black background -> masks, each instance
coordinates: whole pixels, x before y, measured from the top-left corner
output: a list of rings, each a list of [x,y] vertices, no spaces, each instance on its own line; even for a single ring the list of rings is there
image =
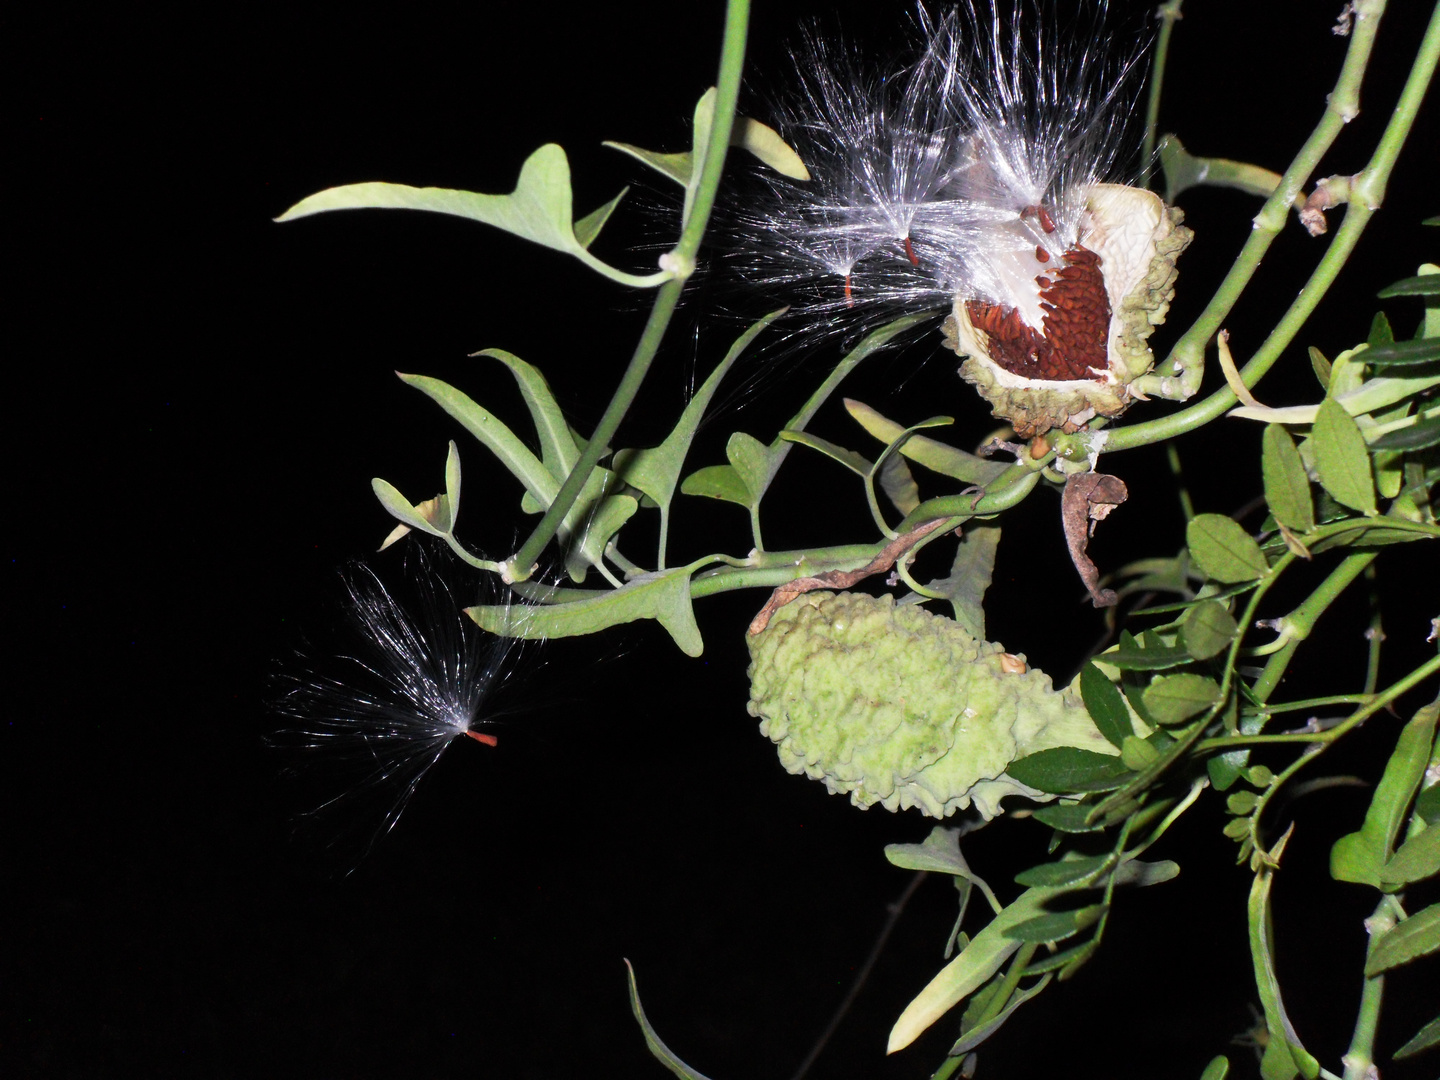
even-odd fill
[[[521,426],[519,396],[469,351],[499,345],[541,366],[579,430],[592,426],[644,320],[644,301],[557,255],[467,223],[427,215],[341,214],[278,227],[269,219],[315,189],[369,178],[506,192],[528,152],[551,140],[570,151],[579,213],[628,184],[659,185],[600,139],[683,150],[693,103],[713,77],[722,5],[631,4],[566,14],[540,4],[498,15],[477,4],[375,10],[307,4],[137,11],[61,5],[9,17],[8,219],[6,607],[12,642],[4,737],[0,1072],[12,1076],[660,1076],[629,1014],[621,957],[634,961],[652,1021],[682,1058],[714,1077],[790,1076],[844,992],[908,876],[883,860],[884,843],[920,840],[929,822],[854,808],[782,770],[745,711],[743,627],[763,597],[747,593],[701,604],[706,656],[689,660],[652,626],[551,646],[542,677],[559,702],[514,720],[495,751],[460,745],[429,776],[399,826],[349,878],[289,836],[295,801],[263,741],[266,668],[307,630],[324,633],[338,565],[371,552],[390,525],[367,488],[380,475],[418,499],[438,490],[447,439],[460,437],[468,484],[461,536],[499,555],[525,522],[481,511],[486,484],[506,506],[519,489],[429,403],[394,380],[394,368],[449,378]],[[1248,883],[1208,799],[1156,853],[1185,865],[1177,882],[1122,900],[1100,958],[1026,1008],[981,1054],[981,1076],[1195,1076],[1215,1052],[1248,1075],[1253,1052],[1227,1043],[1253,1023],[1243,904]],[[1313,4],[1194,4],[1176,34],[1165,121],[1194,150],[1281,168],[1317,118],[1345,45]],[[1325,876],[1328,844],[1358,823],[1367,795],[1345,789],[1304,803],[1277,892],[1281,967],[1293,1016],[1311,1049],[1333,1068],[1349,1039],[1370,896]],[[1364,338],[1379,288],[1435,254],[1417,221],[1434,212],[1434,103],[1422,116],[1360,251],[1260,396],[1272,404],[1315,399],[1302,345],[1334,353]],[[1102,631],[1066,561],[1052,495],[1040,492],[1011,516],[990,604],[990,633],[1062,680]],[[881,1055],[889,1024],[934,970],[954,912],[950,886],[931,880],[917,893],[857,1005],[812,1075],[923,1077],[944,1057],[953,1019],[892,1060]],[[777,304],[701,278],[676,321],[622,445],[650,444],[742,325]],[[956,415],[955,441],[977,442],[992,423],[929,338],[870,360],[845,391],[895,416]],[[797,455],[772,495],[771,547],[871,539],[858,489]],[[1096,541],[1102,567],[1179,548],[1182,524],[1162,454],[1109,459],[1133,492]],[[703,433],[691,464],[718,462],[729,430],[770,438],[834,354],[746,367],[750,381]],[[1245,238],[1255,202],[1237,193],[1194,191],[1181,199],[1198,238],[1185,260],[1171,327],[1187,324]],[[1362,105],[1320,174],[1361,168],[1395,98],[1427,15],[1425,4],[1392,4]],[[1258,426],[1232,421],[1178,442],[1198,509],[1231,513],[1258,492]],[[1229,324],[1240,356],[1252,350],[1323,248],[1290,224]],[[1398,612],[1386,677],[1415,662],[1436,591],[1421,554],[1399,552],[1380,582]],[[1363,602],[1353,600],[1328,617],[1308,693],[1351,690],[1363,677]],[[1047,830],[1020,821],[973,835],[969,859],[998,886],[1043,856]],[[681,554],[749,547],[741,512],[682,499],[675,545]],[[788,2],[756,11],[749,50],[756,68],[783,79],[786,38],[829,5]],[[644,269],[664,221],[623,209],[596,249],[614,264]],[[1435,1011],[1411,972],[1392,980],[1381,1045],[1392,1050]],[[841,12],[854,37],[899,49],[907,6],[887,3]],[[1386,717],[1347,767],[1374,769],[1395,728]],[[859,447],[864,441],[833,404],[816,430]],[[1385,1068],[1386,1080],[1434,1074],[1424,1060]],[[1119,26],[1141,26],[1145,7],[1115,6]],[[1419,309],[1389,305],[1406,334]]]

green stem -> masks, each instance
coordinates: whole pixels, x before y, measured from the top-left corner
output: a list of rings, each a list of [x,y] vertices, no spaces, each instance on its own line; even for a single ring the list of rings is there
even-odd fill
[[[1142,154],[1143,173],[1141,183],[1148,188],[1154,168],[1157,127],[1167,57],[1174,23],[1182,17],[1181,12],[1182,0],[1170,0],[1157,8],[1156,15],[1161,21],[1154,54],[1148,92],[1145,133]]]
[[[1270,656],[1260,676],[1251,687],[1251,691],[1260,702],[1264,703],[1277,688],[1299,644],[1308,637],[1321,615],[1378,556],[1375,551],[1353,553],[1347,556],[1301,605],[1280,620],[1280,634],[1285,643],[1281,649]]]
[[[1370,1080],[1379,1073],[1374,1069],[1373,1049],[1384,991],[1384,974],[1364,979],[1360,1004],[1350,1046],[1343,1058],[1344,1068],[1343,1080]],[[1391,896],[1383,896],[1366,925],[1369,936],[1367,950],[1367,963],[1383,933],[1395,924],[1397,904]]]
[[[1277,187],[1255,218],[1253,230],[1227,275],[1205,309],[1177,343],[1156,374],[1174,376],[1203,370],[1203,351],[1253,277],[1269,247],[1286,222],[1291,205],[1347,122],[1358,113],[1359,90],[1372,50],[1384,0],[1360,0],[1344,63],[1320,122],[1290,164]]]
[[[1382,204],[1389,177],[1440,59],[1440,10],[1438,6],[1423,38],[1402,94],[1368,165],[1351,180],[1351,197],[1340,229],[1299,296],[1241,372],[1244,385],[1253,387],[1287,348],[1325,294],[1353,250],[1374,211]],[[1351,45],[1325,117],[1255,221],[1255,228],[1235,264],[1206,309],[1176,345],[1164,366],[1173,373],[1199,369],[1203,361],[1203,350],[1250,279],[1273,238],[1283,225],[1287,202],[1297,193],[1346,119],[1358,112],[1358,89],[1384,3],[1357,4]],[[1198,404],[1168,417],[1111,431],[1105,448],[1113,452],[1175,437],[1216,419],[1236,403],[1234,392],[1226,386]]]
[[[505,564],[505,576],[510,582],[528,580],[542,551],[554,537],[633,402],[659,348],[688,276],[683,274],[666,282],[658,291],[647,324],[619,385],[584,450],[551,505],[519,550]],[[692,267],[715,200],[732,130],[744,59],[750,0],[728,0],[713,121],[702,172],[684,231],[671,256],[675,266]]]

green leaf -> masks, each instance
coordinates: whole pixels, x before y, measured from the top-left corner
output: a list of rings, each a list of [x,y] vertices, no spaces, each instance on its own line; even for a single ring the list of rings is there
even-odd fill
[[[1006,462],[982,458],[923,436],[914,436],[901,446],[900,453],[907,458],[933,471],[971,485],[984,486],[1010,468]],[[886,418],[864,403],[851,399],[845,399],[844,404],[851,416],[874,437],[889,446],[907,430],[901,425]]]
[[[722,379],[754,339],[787,309],[782,308],[767,315],[749,327],[732,345],[726,355],[687,404],[677,424],[660,446],[651,449],[621,450],[614,456],[613,469],[623,480],[641,491],[662,507],[668,507],[673,499],[675,488],[695,434]],[[724,489],[727,493],[712,496],[748,505],[748,491],[741,499],[730,498],[736,491],[734,484]],[[728,469],[730,466],[715,466],[711,469]],[[693,491],[689,494],[710,494]]]
[[[1414,1055],[1435,1045],[1440,1045],[1440,1015],[1425,1025],[1420,1031],[1395,1052],[1393,1056],[1394,1060],[1400,1060]]]
[[[630,999],[633,1013],[642,1030],[645,1041],[652,1054],[675,1075],[685,1080],[708,1080],[703,1075],[692,1069],[677,1057],[659,1037],[647,1019],[640,1002],[633,966],[626,958],[625,963],[627,967]]]
[[[1427,417],[1423,416],[1417,418],[1415,423],[1391,431],[1377,438],[1369,444],[1370,451],[1416,451],[1440,444],[1440,412]]]
[[[1162,725],[1178,724],[1208,709],[1219,699],[1220,688],[1211,678],[1190,673],[1158,677],[1144,692],[1143,697],[1149,713]]]
[[[1330,362],[1319,349],[1311,346],[1308,350],[1312,368],[1323,390],[1328,392],[1332,371],[1332,366]]]
[[[507,195],[488,195],[464,191],[373,182],[331,188],[305,198],[275,220],[282,223],[322,212],[350,209],[405,209],[429,211],[461,217],[487,224],[573,257],[611,280],[637,287],[655,287],[674,276],[667,271],[645,276],[626,273],[595,258],[577,236],[573,219],[570,171],[564,149],[549,143],[533,153],[523,164],[515,190]],[[587,231],[596,228],[593,214],[584,220]]]
[[[891,503],[901,515],[907,515],[919,506],[920,500],[918,486],[911,471],[900,454],[896,453],[883,456],[879,462],[877,479],[881,488]]]
[[[1081,694],[1086,709],[1095,725],[1110,743],[1117,747],[1122,746],[1126,738],[1134,734],[1133,724],[1122,693],[1092,662],[1087,662],[1081,671],[1079,679]]]
[[[454,520],[458,514],[461,490],[461,464],[457,445],[453,439],[448,442],[447,460],[445,472],[446,500],[450,514],[452,529]]]
[[[1238,632],[1238,625],[1224,604],[1212,599],[1200,601],[1187,613],[1181,623],[1181,638],[1188,653],[1193,657],[1200,660],[1210,659],[1228,648]]]
[[[750,491],[736,469],[729,465],[716,465],[702,468],[686,477],[680,486],[683,494],[720,499],[748,507],[751,501]]]
[[[1440,872],[1440,828],[1427,827],[1404,842],[1396,852],[1381,869],[1379,875],[1382,885],[1386,887],[1399,886],[1426,879]]]
[[[1107,904],[1096,904],[1073,911],[1047,913],[1035,916],[1006,929],[1006,936],[1017,941],[1037,943],[1044,943],[1061,941],[1092,925],[1100,919],[1108,908]]]
[[[1184,648],[1163,646],[1146,648],[1136,644],[1125,645],[1122,638],[1122,644],[1102,654],[1096,658],[1100,663],[1127,671],[1160,670],[1189,663],[1192,659],[1190,653]],[[1140,706],[1132,698],[1131,703],[1139,710]]]
[[[982,1025],[966,1028],[962,1026],[963,1037],[951,1047],[947,1056],[953,1058],[967,1053],[980,1045],[997,1031],[1020,1006],[1043,991],[1050,981],[1048,977],[1028,989],[1016,991],[1007,1005],[995,1018]],[[997,988],[1004,983],[998,976],[994,982]],[[1032,969],[1027,967],[1027,974]]]
[[[737,116],[733,126],[730,145],[747,151],[775,171],[791,179],[809,182],[811,176],[803,160],[781,137],[774,129],[752,118]]]
[[[1262,468],[1267,502],[1276,520],[1295,531],[1308,532],[1314,527],[1313,506],[1310,494],[1310,482],[1297,449],[1287,430],[1279,424],[1269,424],[1265,429],[1262,447]]]
[[[1384,299],[1406,296],[1440,296],[1440,274],[1433,274],[1420,275],[1399,280],[1379,291],[1376,297]]]
[[[1440,824],[1440,783],[1436,783],[1422,791],[1415,803],[1414,813],[1429,825],[1435,825]]]
[[[1108,855],[1062,859],[1058,861],[1039,865],[1023,871],[1013,878],[1016,883],[1025,886],[1038,886],[1055,887],[1073,884],[1092,877],[1109,865],[1112,857]]]
[[[1092,807],[1088,805],[1063,805],[1053,804],[1041,807],[1034,812],[1035,819],[1061,832],[1074,834],[1101,831],[1105,826],[1104,822],[1087,823],[1087,818]]]
[[[806,432],[783,430],[779,434],[780,438],[788,442],[807,446],[835,460],[862,477],[867,477],[873,469],[873,463],[858,453],[839,446],[832,442]]]
[[[575,223],[574,231],[577,242],[588,249],[597,237],[608,220],[630,189],[627,185],[615,197]]]
[[[904,1010],[891,1031],[887,1045],[887,1053],[893,1053],[907,1046],[944,1014],[984,984],[1022,944],[1005,936],[1009,928],[1044,912],[1044,904],[1058,893],[1055,889],[1031,888],[996,915],[956,958],[948,963]]]
[[[631,496],[622,494],[605,497],[598,502],[589,504],[591,510],[579,527],[579,542],[572,545],[566,556],[567,569],[574,581],[584,580],[585,564],[600,566],[606,546],[624,524],[638,510],[638,501]]]
[[[1216,1055],[1208,1064],[1200,1076],[1200,1080],[1226,1080],[1229,1073],[1229,1061],[1224,1055]]]
[[[958,547],[948,576],[928,583],[929,588],[946,596],[954,608],[955,620],[977,640],[986,640],[983,598],[991,582],[996,554],[1001,536],[1001,527],[997,525],[967,526]]]
[[[539,369],[503,349],[491,348],[470,354],[475,357],[486,357],[500,361],[514,376],[535,427],[541,450],[541,460],[555,481],[557,491],[578,460],[580,451],[558,403]]]
[[[1121,863],[1116,873],[1117,884],[1142,888],[1172,880],[1178,876],[1181,868],[1178,864],[1171,860],[1158,860],[1151,862],[1132,859]]]
[[[1016,759],[1006,769],[1006,773],[1014,780],[1041,791],[1058,794],[1111,790],[1120,787],[1132,774],[1120,758],[1074,747],[1054,747]]]
[[[451,531],[450,514],[446,497],[442,495],[430,501],[429,508],[433,511],[429,514],[412,504],[392,485],[380,478],[373,478],[372,490],[386,511],[405,525],[431,535],[446,537]]]
[[[750,506],[758,503],[771,478],[769,448],[753,437],[743,432],[734,432],[727,442],[725,455],[750,494]]]
[[[1026,966],[1025,977],[1053,971],[1066,967],[1072,963],[1083,963],[1097,947],[1097,942],[1092,939],[1083,943],[1049,955],[1040,954],[1041,958]]]
[[[1260,797],[1255,792],[1247,790],[1241,790],[1231,793],[1227,798],[1226,803],[1227,811],[1234,815],[1248,815],[1254,810],[1258,803]]]
[[[1372,349],[1382,345],[1389,344],[1395,340],[1393,330],[1387,316],[1383,311],[1377,311],[1373,319],[1366,343]]]
[[[462,392],[439,380],[429,377],[399,373],[399,377],[408,385],[415,387],[438,404],[492,452],[542,506],[548,506],[558,491],[560,484],[542,462],[506,425]]]
[[[972,883],[979,888],[993,908],[999,909],[1000,905],[989,885],[971,870],[960,849],[959,842],[962,829],[935,826],[921,844],[889,844],[884,849],[887,860],[894,865],[906,869],[946,874]]]
[[[1368,515],[1376,514],[1375,492],[1370,460],[1363,435],[1355,421],[1335,399],[1327,398],[1319,407],[1312,433],[1316,470],[1322,485],[1339,503]]]
[[[1366,350],[1362,355],[1364,362],[1374,368],[1409,367],[1433,362],[1440,359],[1440,338],[1424,338],[1422,339],[1391,343]]]
[[[1440,948],[1440,902],[1424,908],[1398,923],[1381,937],[1368,959],[1364,970],[1367,978],[1401,965]]]
[[[1129,770],[1138,772],[1154,764],[1160,758],[1160,752],[1156,747],[1147,741],[1136,736],[1131,735],[1124,738],[1121,748],[1121,759]]]
[[[1233,751],[1228,753],[1209,757],[1206,763],[1212,785],[1217,792],[1224,792],[1240,778],[1243,759],[1248,751]]]
[[[1258,544],[1239,524],[1226,516],[1215,514],[1199,514],[1187,524],[1186,538],[1192,560],[1209,578],[1229,584],[1262,578],[1269,573],[1269,565]]]
[[[527,607],[519,620],[507,605],[484,605],[467,608],[466,613],[485,630],[498,634],[529,639],[557,638],[589,634],[623,623],[652,618],[658,620],[686,655],[699,656],[703,651],[703,642],[694,616],[690,595],[690,576],[710,560],[702,559],[690,565],[635,577],[619,589],[602,592],[596,597],[566,603]]]
[[[605,140],[601,145],[621,152],[637,160],[679,184],[682,188],[688,186],[692,175],[693,156],[690,151],[675,153],[665,153],[647,150],[624,142]]]
[[[1331,850],[1330,871],[1333,879],[1381,887],[1381,870],[1389,860],[1394,841],[1404,822],[1406,810],[1420,784],[1430,757],[1440,705],[1438,701],[1419,710],[1401,732],[1368,808],[1362,829],[1337,839]]]

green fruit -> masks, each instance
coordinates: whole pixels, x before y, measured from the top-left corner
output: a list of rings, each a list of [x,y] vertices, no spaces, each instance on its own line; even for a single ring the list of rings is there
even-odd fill
[[[1117,753],[1093,724],[1076,691],[1054,692],[1050,678],[994,644],[977,640],[955,622],[913,605],[896,605],[892,597],[810,591],[775,612],[764,631],[750,637],[751,714],[761,718],[760,731],[776,743],[785,769],[823,781],[832,793],[847,793],[861,809],[878,802],[889,810],[917,807],[928,816],[943,817],[973,804],[986,819],[1001,813],[1000,799],[1013,794],[1043,801],[1053,798],[1012,780],[1004,771],[1017,757],[1056,746],[1074,746],[1110,754]]]

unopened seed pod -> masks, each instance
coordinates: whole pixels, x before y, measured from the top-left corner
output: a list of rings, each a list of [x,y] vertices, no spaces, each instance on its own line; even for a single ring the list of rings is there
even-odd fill
[[[751,714],[760,718],[760,731],[775,742],[785,769],[822,781],[832,793],[846,794],[862,809],[877,803],[892,811],[914,807],[937,819],[973,805],[986,819],[1001,813],[1000,799],[1017,794],[1041,801],[1052,798],[1009,778],[1005,769],[1018,757],[1051,747],[1074,746],[1109,754],[1117,753],[1093,724],[1076,691],[1055,692],[1049,678],[997,644],[977,640],[955,622],[913,605],[896,605],[892,597],[849,593],[809,592],[774,612],[765,630],[750,637]]]

